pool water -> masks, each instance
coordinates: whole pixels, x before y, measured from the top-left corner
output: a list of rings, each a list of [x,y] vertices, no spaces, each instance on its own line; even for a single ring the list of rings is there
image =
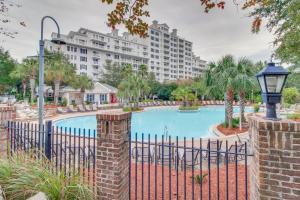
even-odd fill
[[[224,116],[225,110],[223,106],[210,106],[206,107],[201,107],[198,112],[179,112],[176,107],[158,108],[152,108],[148,109],[143,112],[133,113],[132,120],[132,124],[131,131],[134,139],[136,133],[138,133],[140,138],[141,133],[150,134],[153,140],[154,135],[157,134],[159,138],[163,135],[169,135],[173,137],[173,138],[177,136],[181,139],[184,137],[189,138],[202,138],[209,137],[213,136],[209,129],[213,125],[224,121]],[[96,116],[83,116],[79,117],[69,118],[55,122],[55,125],[59,127],[66,127],[92,129],[96,129]],[[235,114],[239,112],[239,108],[235,106],[234,110]],[[251,107],[246,108],[246,112],[253,112]],[[144,138],[148,137],[146,134]]]

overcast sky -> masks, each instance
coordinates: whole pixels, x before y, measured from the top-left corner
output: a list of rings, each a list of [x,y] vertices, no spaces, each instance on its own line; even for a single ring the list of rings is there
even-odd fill
[[[272,41],[273,37],[265,28],[258,34],[251,34],[251,19],[247,17],[247,13],[241,10],[237,9],[234,5],[230,4],[231,0],[226,1],[229,3],[223,11],[219,10],[213,11],[208,14],[204,13],[199,0],[149,0],[150,3],[149,8],[151,16],[149,22],[155,19],[162,23],[167,23],[171,29],[178,28],[178,34],[188,40],[192,41],[194,52],[203,59],[210,61],[215,61],[225,54],[231,54],[237,57],[245,56],[256,61],[261,60],[270,60],[270,55],[273,51]],[[21,8],[17,8],[11,9],[9,14],[18,20],[25,21],[26,27],[19,26],[14,23],[10,23],[8,29],[20,32],[15,39],[9,39],[0,34],[0,44],[6,49],[10,51],[11,55],[19,60],[27,56],[36,54],[38,47],[38,42],[40,35],[40,19],[45,15],[51,15],[56,19],[60,25],[62,33],[67,33],[72,30],[77,30],[82,27],[101,32],[110,32],[110,30],[106,25],[106,15],[111,8],[99,2],[100,0],[12,0],[23,5]],[[52,31],[57,31],[52,22],[47,22],[45,30],[46,38],[49,38]]]

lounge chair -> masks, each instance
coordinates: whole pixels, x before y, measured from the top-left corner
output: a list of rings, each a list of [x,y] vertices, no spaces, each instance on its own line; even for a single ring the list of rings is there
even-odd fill
[[[245,144],[240,144],[242,145],[237,145],[237,153],[241,155],[235,155],[236,146],[235,145],[231,145],[228,151],[228,162],[234,162],[236,159],[236,157],[238,161],[243,160],[245,159],[245,155],[243,155],[245,152]]]
[[[86,111],[83,106],[84,105],[78,105],[78,111],[81,112],[85,112]]]
[[[195,150],[194,148],[193,152],[191,149],[186,149],[185,153],[184,155],[184,151],[182,156],[181,159],[181,166],[182,170],[185,164],[186,166],[187,167],[194,167],[200,163],[200,152],[199,150]]]
[[[99,110],[98,109],[96,104],[93,104],[92,106],[92,110],[95,111]]]
[[[172,101],[172,103],[175,107],[176,104],[176,101]]]
[[[57,113],[64,114],[68,112],[69,111],[67,111],[60,107],[57,108]]]
[[[152,148],[150,146],[150,153],[148,147],[148,146],[146,147],[134,147],[132,150],[132,155],[131,155],[134,160],[138,162],[144,161],[142,162],[148,162],[150,159],[150,163],[152,162],[153,158],[152,152]]]
[[[92,111],[91,107],[89,106],[91,105],[84,105],[84,109],[87,111]]]
[[[165,165],[169,165],[169,162],[174,163],[174,147],[169,148],[169,147],[167,142],[164,147],[160,144],[158,144],[158,147],[156,151],[156,157],[157,163]],[[155,160],[155,154],[154,152],[154,156],[153,160]],[[170,152],[169,150],[170,148]]]
[[[206,151],[205,156],[204,154],[204,158],[209,159],[210,157],[210,162],[213,163],[217,163],[218,161],[218,152],[216,152],[221,150],[222,142],[223,141],[216,142],[218,141],[209,141],[211,142],[207,143],[207,150],[209,149],[210,149],[210,153],[209,151]],[[222,155],[219,151],[219,163],[222,158]],[[219,146],[217,145],[219,144]]]
[[[74,108],[74,106],[73,105],[69,105],[68,107],[68,111],[71,112],[77,112],[78,110]]]

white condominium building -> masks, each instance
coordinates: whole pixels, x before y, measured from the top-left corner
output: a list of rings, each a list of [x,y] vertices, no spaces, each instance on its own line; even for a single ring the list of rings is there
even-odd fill
[[[54,44],[47,40],[45,46],[51,51],[57,51],[58,49],[66,55],[69,60],[76,68],[78,74],[86,74],[96,81],[100,78],[103,67],[107,61],[118,64],[132,64],[133,70],[137,70],[140,65],[144,64],[148,66],[148,71],[154,73],[157,80],[161,82],[183,79],[187,79],[199,76],[206,70],[206,61],[202,60],[194,55],[192,49],[192,43],[177,35],[177,30],[173,29],[171,33],[167,24],[159,24],[155,20],[149,28],[149,37],[145,39],[133,36],[126,32],[121,35],[118,34],[118,30],[114,30],[110,33],[105,34],[82,28],[76,32],[72,31],[66,35],[60,35],[68,43],[61,47]],[[57,33],[53,33],[51,37],[56,37]]]
[[[166,24],[159,24],[158,21],[153,21],[149,28],[149,46],[150,62],[148,66],[150,71],[155,73],[156,78],[160,81],[164,81],[182,79],[189,79],[200,75],[206,68],[206,61],[202,60],[198,57],[194,56],[192,48],[192,42],[188,41],[181,37],[177,33],[177,29],[173,29],[170,33],[169,30],[169,26]]]
[[[71,31],[69,34],[60,36],[66,41],[67,44],[62,46],[55,45],[49,40],[45,42],[45,47],[51,51],[55,51],[59,50],[64,53],[69,60],[76,68],[78,74],[86,74],[94,80],[98,80],[101,74],[101,70],[103,70],[103,65],[105,65],[107,61],[118,64],[131,64],[134,70],[137,70],[139,66],[143,64],[148,65],[148,46],[146,41],[126,33],[119,37],[117,29],[111,32],[113,33],[105,34],[81,28],[76,32]],[[51,37],[56,37],[58,33],[53,33]]]

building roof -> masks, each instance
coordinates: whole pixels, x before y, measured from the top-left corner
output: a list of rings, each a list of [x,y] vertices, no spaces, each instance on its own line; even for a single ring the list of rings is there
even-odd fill
[[[86,90],[85,93],[104,94],[111,93],[117,93],[118,89],[107,84],[96,82],[94,84],[94,88],[90,90]],[[80,92],[80,89],[75,89],[69,86],[65,86],[67,87],[62,88],[60,92],[64,93],[73,92]]]

